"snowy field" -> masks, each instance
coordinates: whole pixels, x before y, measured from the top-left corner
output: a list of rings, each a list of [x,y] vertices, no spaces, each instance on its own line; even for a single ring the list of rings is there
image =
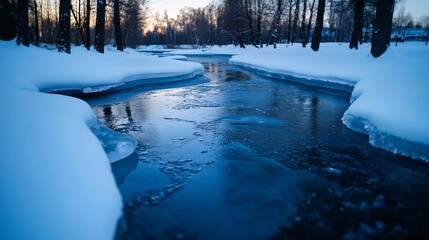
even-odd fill
[[[197,55],[209,55],[226,54],[235,55],[231,58],[230,63],[253,70],[262,75],[306,84],[331,88],[348,91],[352,91],[351,104],[350,108],[345,112],[342,120],[345,125],[354,130],[369,135],[369,140],[372,145],[399,154],[429,162],[429,96],[426,92],[429,88],[429,75],[427,70],[429,59],[429,46],[425,46],[423,42],[407,42],[389,48],[387,52],[379,58],[375,59],[370,54],[370,44],[361,45],[359,50],[350,50],[347,43],[342,44],[334,43],[324,43],[318,52],[314,52],[309,48],[303,48],[299,43],[294,46],[278,45],[277,49],[266,47],[259,49],[249,46],[245,49],[240,49],[232,46],[224,47],[214,47],[203,49],[170,51],[166,54]]]
[[[134,151],[135,141],[100,125],[89,105],[83,101],[70,97],[42,92],[56,90],[80,90],[87,92],[106,90],[113,87],[178,80],[192,77],[202,73],[203,67],[199,64],[147,56],[133,52],[121,53],[108,51],[103,55],[80,48],[72,48],[72,56],[34,47],[17,47],[15,41],[7,42],[0,41],[0,90],[0,109],[2,116],[0,123],[1,141],[0,182],[1,196],[0,213],[0,239],[113,239],[117,223],[122,214],[122,200],[112,174],[109,160],[113,161],[123,158]]]

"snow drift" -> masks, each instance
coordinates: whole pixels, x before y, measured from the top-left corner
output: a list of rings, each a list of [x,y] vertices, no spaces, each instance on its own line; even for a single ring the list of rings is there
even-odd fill
[[[198,64],[141,55],[135,52],[122,53],[108,52],[103,55],[80,48],[72,48],[73,55],[64,54],[33,47],[17,47],[14,41],[8,42],[0,41],[0,110],[2,114],[0,121],[1,142],[0,147],[1,156],[0,165],[0,223],[0,239],[114,239],[117,222],[122,214],[122,200],[112,175],[109,160],[116,161],[132,153],[136,144],[135,140],[107,129],[98,122],[90,106],[82,100],[60,95],[41,93],[46,91],[61,90],[80,90],[88,92],[106,90],[131,83],[138,80],[138,84],[154,83],[188,78],[202,73],[203,67]]]

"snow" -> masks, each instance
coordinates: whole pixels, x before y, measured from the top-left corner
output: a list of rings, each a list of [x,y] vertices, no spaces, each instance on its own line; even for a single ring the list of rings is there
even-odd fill
[[[91,131],[96,135],[99,140],[111,163],[112,163],[125,158],[132,154],[136,148],[138,142],[133,138],[127,135],[122,134],[118,132],[113,131],[105,126],[99,121],[96,121],[96,123],[90,126]]]
[[[60,95],[42,93],[54,90],[73,90],[97,91],[110,89],[114,86],[131,84],[135,80],[141,84],[178,80],[201,74],[203,67],[198,64],[146,56],[131,51],[126,53],[108,52],[103,55],[80,48],[72,48],[72,55],[60,54],[54,51],[32,47],[28,48],[15,46],[15,41],[6,42],[0,41],[0,110],[2,114],[0,122],[1,141],[0,182],[1,195],[0,206],[0,239],[113,239],[118,221],[122,214],[122,200],[111,171],[109,159],[114,161],[133,153],[135,146],[135,140],[108,130],[99,123],[89,105],[82,100]]]
[[[427,63],[429,59],[429,47],[425,46],[423,42],[408,42],[389,48],[387,52],[379,58],[375,59],[370,54],[370,44],[361,45],[358,50],[350,50],[347,43],[342,44],[334,43],[322,43],[319,52],[314,52],[309,48],[302,48],[301,44],[289,45],[280,44],[276,50],[271,46],[260,49],[249,46],[245,49],[232,46],[220,47],[216,46],[192,50],[176,50],[167,52],[163,54],[198,55],[233,55],[229,63],[252,70],[261,75],[269,77],[323,87],[352,92],[351,105],[342,118],[343,123],[353,130],[369,135],[369,140],[372,145],[399,154],[429,162],[429,106]]]

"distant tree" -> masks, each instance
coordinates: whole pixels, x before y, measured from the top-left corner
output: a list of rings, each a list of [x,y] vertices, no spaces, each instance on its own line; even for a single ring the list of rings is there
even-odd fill
[[[321,38],[323,28],[323,24],[325,5],[325,0],[319,0],[317,14],[315,27],[312,40],[311,47],[314,51],[318,51],[320,46]]]
[[[291,35],[292,19],[292,14],[293,0],[289,0],[289,5],[288,18],[287,39],[287,43],[289,44],[291,39]]]
[[[11,3],[7,0],[0,0],[0,23],[1,21],[0,28],[0,39],[7,40],[11,40],[16,37],[16,32],[17,28],[16,19],[14,16],[15,15],[14,8]]]
[[[306,20],[307,4],[307,0],[304,0],[303,3],[303,10],[302,17],[301,28],[300,35],[302,43],[302,45],[305,49],[307,43],[306,40],[306,34],[305,30],[306,24]]]
[[[269,44],[273,44],[274,48],[276,48],[276,44],[278,43],[279,39],[280,31],[281,17],[283,13],[284,7],[284,0],[277,0],[276,2],[275,11],[271,26],[268,33],[269,37]]]
[[[429,35],[429,15],[425,15],[427,16],[423,16],[421,19],[421,22],[422,26],[426,28],[426,33],[427,31],[426,35],[427,33],[426,38],[425,45],[428,45]]]
[[[121,23],[120,16],[120,11],[119,0],[114,0],[114,24],[115,36],[115,40],[117,48],[117,50],[122,51],[123,51],[124,48],[122,31],[120,21]]]
[[[360,42],[361,44],[362,42],[363,33],[362,35],[363,23],[363,18],[364,14],[365,0],[352,0],[352,4],[354,8],[354,14],[353,29],[349,46],[351,50],[352,49],[354,48],[357,49]]]
[[[147,0],[127,0],[122,3],[124,10],[124,48],[129,47],[137,47],[141,42],[143,30],[142,27],[144,19],[143,18],[143,11],[142,9]],[[158,29],[162,25],[159,15],[153,19],[154,24],[154,28]],[[159,36],[158,32],[154,30],[152,34],[155,38],[154,44],[159,44]]]
[[[40,38],[39,40],[40,35],[39,24],[38,7],[36,0],[34,0],[34,12],[35,24],[34,22],[35,26],[35,45],[38,46],[39,46],[39,44]]]
[[[90,51],[90,44],[91,46],[90,39],[90,34],[91,30],[90,27],[90,23],[91,7],[90,0],[86,0],[86,9],[85,26],[85,45],[88,51],[89,49]]]
[[[308,43],[309,41],[310,36],[310,32],[312,25],[312,21],[314,13],[314,9],[316,1],[317,0],[312,0],[311,5],[310,3],[310,8],[309,10],[310,14],[307,26],[306,38],[305,42]]]
[[[30,43],[30,35],[29,28],[28,24],[29,24],[28,10],[29,6],[29,0],[18,0],[17,24],[17,45],[23,44],[23,45],[28,47]]]
[[[95,37],[95,41],[94,45],[96,50],[100,53],[104,53],[105,37],[105,18],[106,0],[97,0],[97,5],[96,22]]]
[[[390,41],[392,28],[393,14],[394,10],[394,6],[395,0],[378,0],[376,4],[376,16],[374,22],[374,27],[373,38],[371,48],[371,54],[376,58],[381,56],[387,49],[390,45]]]
[[[69,54],[71,53],[70,42],[70,21],[71,1],[69,0],[60,0],[59,9],[59,19],[58,46],[58,51],[60,52],[64,52]]]
[[[292,31],[292,40],[291,38],[292,45],[296,40],[297,25],[299,16],[300,9],[299,11],[300,5],[300,0],[296,0],[295,5],[295,10],[293,22]]]

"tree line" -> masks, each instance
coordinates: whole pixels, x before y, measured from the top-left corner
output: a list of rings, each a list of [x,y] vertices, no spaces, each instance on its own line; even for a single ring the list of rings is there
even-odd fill
[[[9,40],[16,38],[17,44],[27,46],[32,43],[38,47],[41,43],[45,46],[54,46],[61,52],[65,52],[70,53],[70,44],[83,45],[89,50],[92,45],[100,52],[104,52],[104,44],[111,44],[116,45],[120,51],[127,47],[136,47],[142,43],[143,35],[143,28],[146,0],[46,0],[0,0],[0,39]]]
[[[380,56],[387,48],[390,43],[390,34],[392,30],[393,16],[395,4],[395,0],[221,0],[204,8],[194,9],[186,8],[181,11],[176,18],[170,18],[166,13],[162,16],[157,16],[153,19],[154,28],[146,33],[145,40],[146,44],[158,44],[170,46],[183,44],[202,45],[220,45],[233,44],[244,48],[249,45],[259,48],[269,45],[276,47],[278,43],[283,42],[290,44],[300,43],[304,47],[311,42],[311,48],[317,52],[322,41],[339,42],[350,42],[350,48],[357,49],[362,42],[372,41],[373,45],[371,52],[375,57]],[[324,29],[324,25],[330,26]]]
[[[203,8],[184,8],[174,19],[165,12],[147,19],[147,0],[58,0],[20,0],[0,0],[0,17],[1,21],[0,38],[5,39],[17,38],[17,44],[28,46],[32,41],[36,46],[40,43],[55,44],[59,51],[69,53],[71,41],[77,45],[83,44],[89,49],[92,44],[98,52],[103,52],[105,44],[111,44],[121,51],[128,46],[133,47],[142,44],[158,44],[172,47],[182,44],[190,44],[196,46],[234,44],[243,48],[250,45],[259,48],[270,45],[276,47],[278,43],[300,44],[305,48],[310,42],[312,50],[317,51],[322,41],[349,42],[350,48],[358,48],[360,43],[369,41],[373,42],[371,52],[374,57],[380,56],[389,46],[392,29],[395,0],[218,0]],[[403,25],[407,16],[400,11],[394,23]]]

